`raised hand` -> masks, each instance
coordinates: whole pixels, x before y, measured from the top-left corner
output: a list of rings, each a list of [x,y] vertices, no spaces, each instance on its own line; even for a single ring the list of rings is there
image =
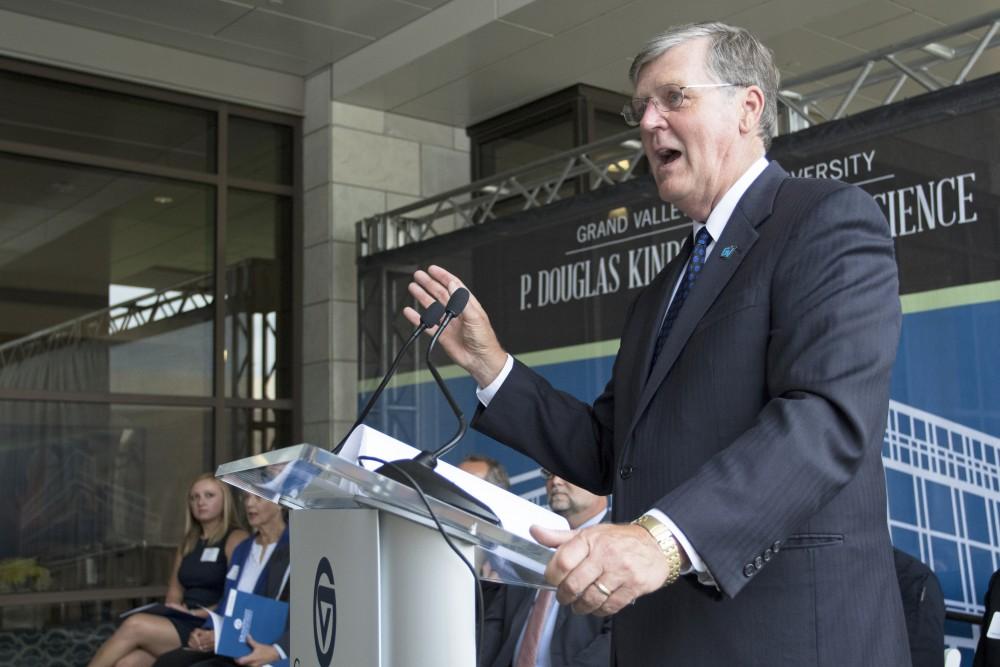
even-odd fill
[[[462,314],[451,323],[437,342],[453,361],[471,374],[480,387],[485,387],[493,381],[506,363],[507,355],[500,345],[487,314],[473,294]],[[464,286],[460,279],[441,267],[431,265],[426,271],[419,270],[414,273],[414,281],[409,284],[408,291],[423,307],[427,307],[434,299],[445,305],[454,291]],[[411,306],[403,310],[404,316],[415,326],[419,324],[419,315]],[[437,327],[427,330],[427,334],[433,334]]]

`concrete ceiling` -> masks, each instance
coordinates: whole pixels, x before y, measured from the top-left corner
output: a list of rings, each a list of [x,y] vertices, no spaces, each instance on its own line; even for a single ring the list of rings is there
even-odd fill
[[[996,0],[699,0],[303,0],[0,0],[0,9],[300,77],[331,69],[333,99],[463,127],[573,84],[582,83],[628,93],[626,70],[631,56],[643,41],[670,24],[698,20],[721,20],[751,28],[773,49],[785,77],[807,73],[996,10]],[[987,52],[970,77],[1000,71],[996,49]],[[954,39],[974,42],[979,35],[969,34]]]

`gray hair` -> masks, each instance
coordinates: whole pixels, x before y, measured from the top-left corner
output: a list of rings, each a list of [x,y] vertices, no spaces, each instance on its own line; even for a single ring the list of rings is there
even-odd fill
[[[747,30],[717,22],[707,23],[695,23],[673,27],[651,39],[635,57],[629,71],[630,80],[634,86],[643,67],[672,48],[688,41],[706,37],[711,39],[706,65],[709,72],[718,79],[718,83],[732,83],[746,86],[755,84],[762,89],[765,101],[759,124],[758,133],[766,148],[770,148],[771,140],[777,133],[777,97],[780,80],[780,75],[773,61],[773,53]]]

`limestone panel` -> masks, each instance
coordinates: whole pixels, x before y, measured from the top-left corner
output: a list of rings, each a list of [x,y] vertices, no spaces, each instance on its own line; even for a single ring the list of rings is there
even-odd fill
[[[385,115],[383,111],[335,101],[332,104],[332,123],[336,125],[380,134],[384,133]]]
[[[331,262],[331,248],[329,243],[321,243],[317,245],[305,248],[303,255],[303,304],[308,305],[329,300],[331,292],[332,269]]]
[[[325,184],[306,191],[303,196],[303,245],[307,247],[326,241],[330,238],[332,225],[331,208],[331,200],[333,189],[331,185]]]
[[[335,420],[353,421],[356,417],[358,408],[357,391],[357,364],[352,361],[336,361],[331,363],[333,374],[333,399],[332,404],[333,410],[332,415]]]
[[[330,165],[330,132],[326,129],[319,129],[303,137],[303,190],[307,191],[321,185],[324,185],[330,181],[331,172]]]
[[[383,213],[386,209],[386,195],[384,191],[348,185],[338,183],[333,185],[332,202],[332,236],[334,240],[354,243],[356,237],[355,232],[355,224],[362,219],[378,213]]]
[[[330,422],[326,421],[316,422],[303,424],[303,442],[326,449],[328,449],[337,441],[333,441],[330,435]]]
[[[302,371],[302,415],[304,423],[317,422],[329,420],[331,413],[331,395],[330,362],[323,361],[310,364],[304,364]]]
[[[332,173],[334,182],[414,195],[420,195],[419,143],[387,137],[342,127],[334,126],[332,134]]]
[[[304,91],[305,101],[305,115],[303,121],[303,133],[308,134],[320,128],[328,126],[331,122],[331,68],[326,68],[305,79]]]
[[[465,185],[469,184],[469,159],[466,153],[443,147],[424,145],[421,149],[421,194],[426,197],[432,196]]]
[[[321,302],[307,306],[303,309],[302,356],[303,363],[308,363],[330,360],[332,355],[331,340],[331,302]]]
[[[355,244],[333,241],[332,246],[332,283],[331,298],[346,301],[357,301],[357,272],[355,254]]]
[[[448,148],[452,148],[454,143],[454,135],[452,126],[450,126],[391,113],[385,116],[385,135],[393,136],[418,142],[424,144],[430,144]]]
[[[457,128],[453,128],[453,145],[455,149],[467,152],[471,152],[471,146],[469,138],[465,129],[456,127]]]
[[[353,302],[335,300],[330,302],[330,328],[333,334],[331,340],[332,358],[337,361],[357,361],[358,335],[358,325],[357,304]]]

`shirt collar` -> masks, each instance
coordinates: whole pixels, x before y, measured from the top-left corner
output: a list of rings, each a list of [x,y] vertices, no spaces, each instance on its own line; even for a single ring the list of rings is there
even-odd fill
[[[603,519],[607,513],[607,508],[605,510],[599,513],[579,526],[579,530],[580,529],[588,527],[599,524]]]
[[[705,222],[695,222],[692,231],[694,237],[703,228],[707,228],[713,243],[720,238],[728,221],[740,200],[748,189],[766,168],[769,163],[766,157],[762,156],[756,160],[730,188],[720,200]]]

